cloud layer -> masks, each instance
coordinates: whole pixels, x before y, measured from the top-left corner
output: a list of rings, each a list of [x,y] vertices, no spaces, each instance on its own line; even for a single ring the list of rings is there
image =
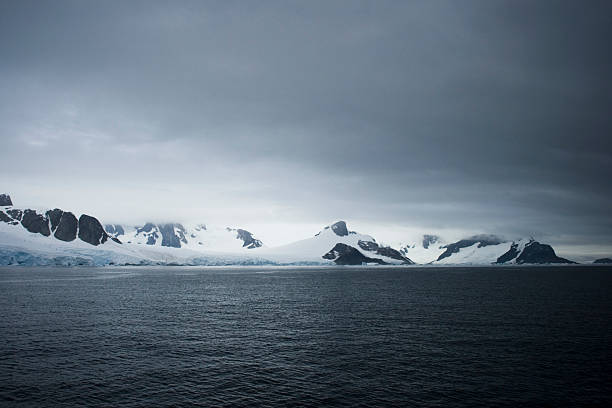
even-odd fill
[[[431,2],[103,2],[20,2],[0,4],[0,88],[1,186],[24,201],[83,209],[120,222],[140,217],[224,219],[236,223],[324,223],[341,218],[368,225],[403,228],[541,236],[566,245],[583,244],[612,245],[612,136],[612,55],[608,50],[612,31],[612,7],[609,2],[511,1]]]

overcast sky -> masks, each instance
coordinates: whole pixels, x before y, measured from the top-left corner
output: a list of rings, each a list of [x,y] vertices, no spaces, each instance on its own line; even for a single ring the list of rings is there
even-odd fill
[[[12,194],[16,205],[54,206],[91,213],[105,221],[140,222],[146,219],[215,222],[247,227],[273,245],[279,236],[301,238],[338,219],[346,219],[352,228],[390,242],[421,232],[437,232],[453,237],[479,232],[496,233],[510,238],[529,235],[562,247],[562,254],[583,251],[612,255],[612,1],[385,1],[184,2],[0,1],[0,189]]]

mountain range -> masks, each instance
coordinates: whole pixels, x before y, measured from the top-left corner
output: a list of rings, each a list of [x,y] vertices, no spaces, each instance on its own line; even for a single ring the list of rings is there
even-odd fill
[[[412,265],[416,264],[447,265],[568,264],[574,262],[557,256],[552,247],[529,238],[506,240],[494,235],[476,235],[450,243],[435,234],[425,234],[420,242],[400,245],[395,248],[378,243],[373,236],[349,230],[345,221],[338,221],[325,227],[312,237],[276,247],[268,247],[253,233],[244,229],[225,226],[214,226],[203,223],[188,224],[147,222],[142,225],[103,224],[96,217],[85,214],[78,215],[58,208],[48,210],[24,209],[16,208],[8,194],[0,194],[0,265],[268,265]]]

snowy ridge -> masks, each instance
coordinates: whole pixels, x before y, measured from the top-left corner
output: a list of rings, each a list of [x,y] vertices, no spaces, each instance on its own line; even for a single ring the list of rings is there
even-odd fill
[[[446,251],[445,245],[446,245],[445,241],[437,235],[427,234],[423,236],[422,240],[416,243],[405,244],[401,243],[398,245],[400,253],[409,258],[417,264],[426,264],[437,260],[440,255]]]
[[[462,239],[456,242],[447,243],[440,237],[433,235],[424,235],[422,241],[417,243],[399,245],[400,252],[419,264],[446,265],[479,265],[502,264],[520,264],[573,263],[565,259],[557,257],[553,249],[548,245],[539,243],[532,238],[522,238],[512,241],[506,240],[495,235],[481,234]]]
[[[231,253],[208,251],[196,251],[185,248],[178,248],[132,244],[122,244],[109,240],[104,245],[95,246],[79,240],[67,242],[30,232],[18,226],[4,223],[0,223],[0,265],[64,265],[68,266],[81,265],[103,266],[108,265],[252,265],[270,264],[267,260],[257,257]]]
[[[131,244],[184,248],[200,251],[241,252],[262,247],[263,243],[250,232],[243,229],[207,225],[202,223],[184,224],[176,223],[156,224],[149,222],[141,226],[126,226],[114,224],[109,224],[105,226],[107,233],[119,239],[124,243]]]
[[[521,239],[510,242],[501,240],[494,236],[486,235],[481,235],[468,238],[445,246],[446,251],[431,263],[435,264],[452,265],[472,264],[475,265],[498,264],[569,264],[574,262],[558,257],[550,245],[540,243],[531,238],[529,239]]]
[[[475,243],[467,247],[460,248],[458,252],[442,259],[437,259],[432,262],[435,264],[449,265],[458,264],[492,264],[496,263],[498,258],[507,252],[511,248],[511,243],[507,242],[494,245],[479,247],[479,243]]]
[[[276,247],[267,247],[249,231],[237,228],[210,226],[202,223],[186,224],[171,223],[161,224],[147,223],[141,226],[103,225],[94,217],[82,213],[78,218],[72,212],[56,209],[43,211],[13,208],[10,196],[3,193],[0,197],[4,205],[0,207],[0,265],[263,265],[267,264],[286,265],[366,265],[371,264],[392,265],[429,264],[437,265],[538,264],[573,263],[556,255],[552,247],[531,239],[505,240],[494,235],[476,235],[449,244],[436,235],[425,235],[419,243],[399,246],[399,250],[378,244],[372,236],[349,230],[345,221],[339,221],[324,228],[312,237]]]
[[[413,264],[411,260],[401,256],[399,252],[390,248],[380,247],[372,236],[348,230],[344,221],[338,221],[322,230],[313,237],[298,241],[285,245],[273,248],[266,248],[259,251],[260,255],[279,263],[298,263],[302,262],[316,264],[330,264],[336,261],[340,255],[339,251],[334,257],[334,249],[339,243],[352,248],[366,258],[379,260],[386,264]],[[360,265],[363,262],[355,262]]]

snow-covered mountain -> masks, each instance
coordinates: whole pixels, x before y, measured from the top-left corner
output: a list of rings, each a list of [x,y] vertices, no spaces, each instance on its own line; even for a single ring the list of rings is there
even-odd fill
[[[446,250],[445,247],[446,243],[442,238],[436,235],[425,234],[420,241],[408,244],[401,243],[398,245],[400,253],[409,258],[418,264],[426,264],[435,260]]]
[[[38,265],[99,265],[122,264],[163,264],[206,265],[265,264],[271,262],[247,253],[250,249],[262,247],[262,243],[246,230],[229,228],[207,229],[203,224],[187,228],[179,224],[156,224],[148,223],[141,227],[124,227],[120,225],[107,225],[105,229],[98,219],[86,214],[77,215],[57,208],[50,210],[20,209],[13,207],[11,197],[3,193],[0,197],[0,240],[0,265],[15,264]]]
[[[425,264],[456,265],[463,264],[526,264],[573,263],[571,261],[558,257],[550,245],[542,244],[532,239],[520,239],[509,241],[494,235],[488,235],[483,234],[469,237],[453,243],[445,244],[441,238],[433,235],[424,235],[422,243],[405,245],[400,248],[401,253],[410,257],[418,263]]]
[[[159,246],[178,248],[189,248],[195,250],[208,250],[226,252],[243,251],[262,247],[263,243],[247,230],[236,228],[211,226],[201,223],[190,225],[191,224],[171,223],[157,224],[148,222],[141,226],[126,226],[115,224],[107,224],[105,228],[108,234],[126,243],[131,244]]]
[[[413,264],[414,262],[393,248],[380,246],[373,237],[348,230],[345,221],[339,221],[331,225],[327,226],[313,237],[298,241],[285,245],[273,248],[264,248],[258,252],[262,256],[279,263],[333,263],[343,265],[382,264]]]
[[[78,215],[57,208],[50,210],[20,209],[14,207],[10,196],[0,193],[0,265],[15,264],[44,265],[83,265],[170,264],[193,265],[330,264],[344,265],[387,264],[403,265],[418,264],[449,265],[474,264],[510,264],[573,263],[557,256],[551,246],[529,239],[505,240],[494,235],[478,235],[450,243],[436,235],[428,234],[416,243],[398,246],[399,250],[379,244],[372,236],[349,230],[345,221],[338,221],[324,228],[312,237],[277,247],[267,247],[249,231],[240,228],[220,227],[199,223],[190,224],[149,222],[139,226],[107,224],[104,228],[98,218],[85,214]]]

